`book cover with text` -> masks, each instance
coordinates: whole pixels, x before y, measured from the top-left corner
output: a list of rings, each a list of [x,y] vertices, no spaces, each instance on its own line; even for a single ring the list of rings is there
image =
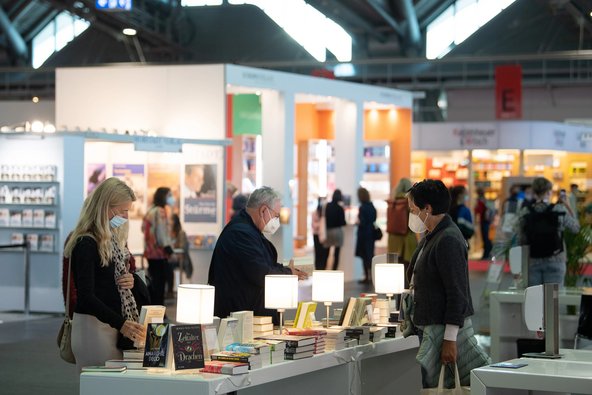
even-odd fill
[[[201,329],[201,325],[197,324],[195,325],[176,325],[172,327],[172,337],[173,351],[175,366],[175,370],[197,369],[204,367],[204,354],[203,341]]]
[[[163,368],[167,367],[167,360],[169,340],[169,324],[148,324],[147,329],[145,349],[143,363],[143,367],[159,368]]]

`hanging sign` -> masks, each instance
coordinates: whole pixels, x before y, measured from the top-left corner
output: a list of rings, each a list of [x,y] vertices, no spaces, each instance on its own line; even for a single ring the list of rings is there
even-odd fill
[[[178,153],[182,152],[182,140],[173,138],[148,137],[146,136],[134,136],[134,149],[137,151],[166,152],[174,152]]]
[[[497,66],[495,70],[496,96],[496,119],[522,119],[522,71],[520,65],[510,65],[508,66]]]
[[[260,135],[262,128],[262,110],[260,96],[255,94],[237,94],[233,96],[232,103],[232,121],[233,135],[241,135],[245,134],[254,135]]]

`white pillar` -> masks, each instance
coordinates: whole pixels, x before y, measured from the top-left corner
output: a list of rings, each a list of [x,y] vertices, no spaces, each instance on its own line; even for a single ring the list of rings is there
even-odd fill
[[[363,108],[363,103],[342,100],[338,100],[335,109],[335,165],[336,187],[340,189],[344,195],[351,195],[351,206],[358,206],[357,190],[362,179],[363,169],[363,131],[364,127]],[[340,253],[340,265],[339,269],[344,271],[345,281],[350,281],[362,278],[363,269],[360,258],[354,257],[355,251],[356,229],[355,225],[347,225],[345,229],[344,244]]]
[[[263,173],[262,177],[263,185],[271,187],[279,191],[282,195],[282,206],[289,208],[292,212],[290,224],[282,225],[274,236],[270,238],[278,251],[278,262],[286,261],[293,257],[293,244],[292,225],[294,220],[292,198],[290,188],[290,181],[294,176],[294,144],[295,122],[294,116],[295,112],[294,95],[289,92],[285,93],[274,91],[264,91],[261,96],[262,110],[262,165]]]

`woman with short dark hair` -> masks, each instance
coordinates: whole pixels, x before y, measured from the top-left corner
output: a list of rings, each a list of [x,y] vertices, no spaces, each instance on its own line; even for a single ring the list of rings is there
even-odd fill
[[[462,234],[447,213],[450,203],[449,191],[440,180],[425,180],[414,185],[408,193],[409,213],[409,228],[416,233],[425,234],[411,260],[412,275],[411,282],[411,289],[414,299],[412,321],[420,338],[420,348],[418,354],[418,360],[422,367],[422,381],[424,388],[436,387],[441,365],[456,364],[462,385],[468,385],[470,380],[470,370],[489,362],[489,359],[478,346],[474,338],[470,316],[474,313],[471,296],[468,273],[468,255],[467,244]],[[453,383],[453,377],[448,373],[447,384]]]

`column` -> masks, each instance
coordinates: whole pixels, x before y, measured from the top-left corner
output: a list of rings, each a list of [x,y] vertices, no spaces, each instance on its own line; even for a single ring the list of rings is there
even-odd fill
[[[336,187],[340,189],[344,195],[351,195],[351,206],[358,207],[357,190],[362,179],[363,171],[363,132],[364,126],[363,103],[338,100],[335,107],[335,161]],[[346,225],[344,243],[340,253],[340,265],[339,269],[344,271],[346,281],[353,281],[363,277],[363,271],[361,259],[354,256],[355,252],[355,237],[356,229],[355,225]]]
[[[291,92],[264,91],[261,96],[262,108],[262,176],[263,184],[279,191],[282,195],[282,206],[289,208],[292,212],[289,224],[283,225],[270,239],[278,251],[278,262],[286,261],[293,257],[293,225],[295,220],[293,210],[290,182],[294,174],[294,157],[295,109],[294,96]]]

